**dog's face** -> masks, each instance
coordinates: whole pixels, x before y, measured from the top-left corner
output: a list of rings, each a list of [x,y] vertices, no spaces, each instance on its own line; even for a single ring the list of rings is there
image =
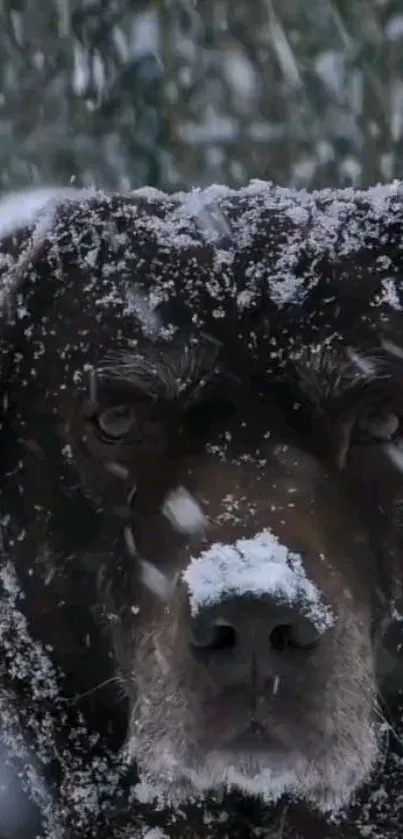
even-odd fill
[[[377,729],[376,646],[387,622],[399,584],[392,563],[376,549],[347,489],[351,478],[347,464],[357,451],[383,445],[399,431],[391,400],[396,400],[396,382],[364,374],[351,362],[329,361],[327,351],[298,362],[296,378],[286,393],[305,400],[305,419],[282,393],[282,384],[267,382],[264,393],[256,391],[246,378],[228,376],[220,369],[217,346],[197,340],[110,357],[92,374],[87,398],[69,401],[64,411],[64,433],[83,488],[95,502],[121,521],[122,545],[97,571],[100,596],[115,617],[111,624],[115,656],[130,708],[126,753],[173,803],[226,786],[274,800],[285,794],[300,798],[323,811],[343,806],[372,770],[378,754]],[[324,401],[312,398],[314,378]]]
[[[57,259],[50,272],[57,288],[52,301],[45,297],[52,287],[46,262],[31,275],[19,302],[26,306],[28,325],[22,320],[9,355],[9,397],[5,407],[4,499],[18,499],[12,545],[27,563],[45,540],[48,551],[85,555],[105,614],[117,671],[129,703],[126,754],[175,804],[225,785],[275,801],[285,793],[324,811],[344,805],[369,774],[378,756],[376,649],[400,592],[400,569],[392,536],[393,514],[385,516],[386,543],[373,538],[371,512],[378,512],[379,500],[368,488],[382,470],[392,512],[401,483],[389,479],[391,447],[396,456],[402,404],[399,374],[360,364],[340,351],[306,352],[283,376],[254,379],[254,366],[232,367],[224,346],[204,335],[177,336],[158,344],[139,342],[136,321],[114,308],[115,298],[105,292],[99,305],[96,272],[83,284],[79,265],[64,267],[66,282],[61,284]],[[89,506],[104,524],[100,539],[85,525]],[[79,518],[68,522],[62,510],[72,502]],[[36,285],[43,271],[48,282]]]

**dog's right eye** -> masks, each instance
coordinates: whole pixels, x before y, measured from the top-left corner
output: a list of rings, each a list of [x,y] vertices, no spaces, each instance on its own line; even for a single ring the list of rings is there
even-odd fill
[[[126,436],[135,424],[135,415],[133,409],[128,405],[119,405],[104,410],[94,418],[95,423],[98,430],[103,438],[110,441],[117,441]]]

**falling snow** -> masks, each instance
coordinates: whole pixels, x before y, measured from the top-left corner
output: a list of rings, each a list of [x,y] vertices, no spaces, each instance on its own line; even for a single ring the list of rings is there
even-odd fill
[[[31,239],[15,264],[8,256],[1,265],[11,283],[0,294],[1,311],[14,311],[37,347],[35,363],[46,365],[56,325],[44,322],[39,330],[30,323],[31,301],[18,297],[18,280],[43,246],[52,243],[58,256],[66,225],[58,213],[59,203],[72,200],[72,247],[85,270],[80,302],[102,323],[108,310],[139,325],[145,337],[170,339],[177,330],[170,318],[170,302],[179,292],[185,294],[195,329],[206,329],[205,302],[213,303],[211,329],[219,330],[228,301],[233,301],[240,319],[249,317],[263,292],[268,292],[278,315],[294,303],[309,302],[316,280],[304,264],[337,263],[342,278],[346,263],[354,264],[347,281],[362,280],[360,250],[364,240],[369,249],[387,238],[396,224],[395,208],[401,200],[401,187],[391,182],[403,176],[403,92],[402,77],[403,15],[396,0],[366,0],[344,4],[323,0],[303,4],[262,0],[148,3],[113,2],[50,0],[45,15],[36,3],[5,3],[1,19],[0,188],[12,191],[0,209],[0,236],[31,225]],[[24,619],[21,593],[12,566],[3,563],[0,573],[3,595],[0,610],[0,632],[7,664],[17,681],[30,673],[33,699],[57,700],[58,680],[47,651],[34,642]],[[402,822],[401,759],[388,748],[383,780],[358,810],[354,831],[359,839],[400,839]],[[48,815],[48,839],[63,839],[40,777],[54,737],[47,717],[26,723],[33,733],[34,747],[20,735],[12,702],[1,696],[0,709],[7,742],[28,767],[27,784]],[[97,237],[99,215],[89,207],[93,186],[126,192],[138,186],[137,197],[151,205],[147,218],[123,203],[137,237],[136,248],[150,235],[155,243],[155,259],[135,258],[125,237],[107,230]],[[374,265],[373,317],[392,319],[402,311],[403,299],[396,263],[387,260]],[[237,584],[244,585],[242,551],[230,546],[214,579],[210,553],[195,559],[191,573],[206,595],[213,582],[220,587],[233,560],[238,569]],[[63,387],[83,383],[81,360],[88,350],[84,327],[73,339],[62,320],[56,326],[65,337]],[[92,778],[65,758],[65,774],[77,784],[73,809],[85,821],[95,818],[99,802]],[[183,533],[204,526],[197,504],[182,493],[166,500],[165,514]],[[235,839],[244,825],[225,825],[228,814],[221,805],[213,812],[198,813],[197,829],[190,828],[191,839],[217,839],[212,825],[219,823],[219,839]],[[269,324],[260,335],[239,328],[242,343],[253,353],[263,345],[272,359],[296,350]],[[187,834],[174,817],[164,828],[139,823],[125,839],[163,839]],[[153,564],[143,565],[143,580],[162,599],[167,598],[168,581]],[[258,826],[253,836],[287,839],[287,815],[275,825]],[[385,452],[398,471],[403,471],[402,447],[388,442]],[[263,254],[261,236],[267,212],[276,219]],[[403,350],[396,338],[382,342],[384,350],[399,360]],[[158,284],[157,277],[168,256],[175,259],[174,271]],[[94,230],[89,246],[80,227],[80,212]],[[241,262],[247,283],[239,290],[232,275]],[[353,205],[361,196],[369,203],[357,222]],[[293,562],[287,591],[294,595],[298,568]],[[86,191],[47,186],[71,180]],[[100,279],[96,269],[105,247],[109,254]],[[11,791],[0,797],[0,816],[13,797]],[[295,192],[294,188],[322,189],[348,187],[343,191]],[[126,548],[136,556],[134,535],[126,532]],[[274,191],[267,183],[253,178],[269,179],[288,187]],[[380,180],[391,185],[352,194]],[[64,279],[56,266],[54,276],[61,296]],[[205,273],[197,274],[197,257],[203,251]],[[227,515],[239,522],[239,510],[229,503]],[[111,474],[125,480],[119,464],[111,464]],[[110,776],[100,767],[98,787]],[[265,576],[255,578],[256,587],[269,584]],[[242,208],[233,198],[241,186]],[[63,452],[67,462],[73,457],[70,445]],[[32,193],[20,192],[28,184],[38,187]],[[8,409],[8,394],[1,395],[4,410]],[[11,781],[5,770],[0,786]],[[328,835],[346,836],[335,827]],[[284,552],[280,568],[289,567]],[[169,200],[162,189],[176,192]],[[115,277],[125,278],[118,290]],[[333,273],[325,266],[325,281]]]

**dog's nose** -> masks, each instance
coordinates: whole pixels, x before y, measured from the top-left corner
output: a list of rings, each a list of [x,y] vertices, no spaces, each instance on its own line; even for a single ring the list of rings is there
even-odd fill
[[[255,598],[238,596],[211,606],[203,607],[191,621],[189,645],[192,655],[214,671],[215,680],[224,685],[239,684],[250,680],[252,660],[264,679],[275,677],[287,667],[295,664],[297,660],[302,663],[318,644],[322,634],[309,617],[302,605],[281,603],[271,596]]]

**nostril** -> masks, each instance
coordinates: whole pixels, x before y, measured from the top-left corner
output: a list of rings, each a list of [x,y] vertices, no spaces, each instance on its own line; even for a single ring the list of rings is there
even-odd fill
[[[303,649],[310,649],[318,642],[318,635],[314,627],[307,621],[302,621],[292,624],[285,624],[275,627],[270,634],[269,638],[272,647],[275,651],[280,652]]]
[[[229,624],[217,621],[206,626],[202,625],[194,626],[192,630],[190,642],[192,648],[196,651],[217,652],[234,650],[237,642],[237,637],[236,632],[233,626]]]

